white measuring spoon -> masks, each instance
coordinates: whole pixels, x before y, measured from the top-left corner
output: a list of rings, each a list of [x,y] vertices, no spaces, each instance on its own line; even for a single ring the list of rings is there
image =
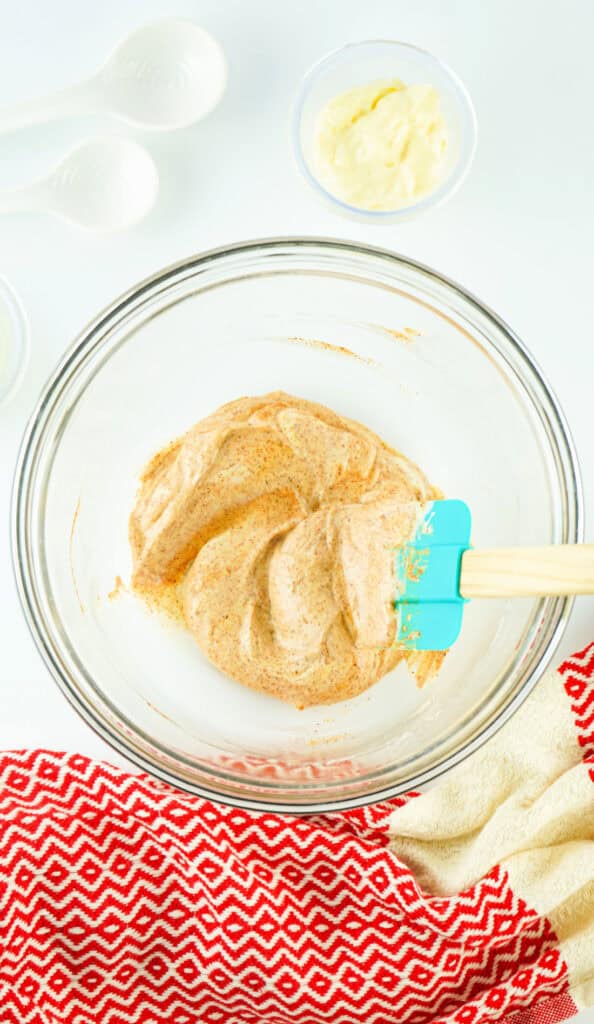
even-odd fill
[[[103,67],[92,77],[47,98],[22,104],[0,113],[0,133],[27,125],[88,113],[110,114],[145,128],[168,130],[186,126],[200,120],[217,105],[225,89],[227,72],[225,56],[218,42],[206,31],[190,20],[167,18],[137,29],[115,49]]]
[[[69,221],[93,231],[115,231],[129,226],[144,217],[155,203],[160,179],[153,159],[143,147],[129,140],[114,137],[89,140],[73,150],[48,177],[24,187],[0,193],[0,215],[23,210],[41,210],[54,213]]]

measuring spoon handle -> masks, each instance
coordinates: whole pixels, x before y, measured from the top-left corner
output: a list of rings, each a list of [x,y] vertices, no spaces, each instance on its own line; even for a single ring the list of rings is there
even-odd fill
[[[89,79],[46,97],[28,101],[7,109],[0,109],[0,134],[17,130],[30,125],[39,124],[83,114],[93,113],[102,109],[101,95],[96,79]]]

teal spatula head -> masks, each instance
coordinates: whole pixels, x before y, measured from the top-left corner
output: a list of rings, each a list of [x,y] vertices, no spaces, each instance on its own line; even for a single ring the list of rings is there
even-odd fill
[[[398,621],[397,641],[410,649],[436,651],[448,649],[457,640],[461,627],[465,599],[461,597],[459,588],[462,556],[470,546],[471,513],[464,501],[456,500],[435,501],[427,505],[423,519],[412,541],[397,550],[395,562],[397,596],[395,603]]]

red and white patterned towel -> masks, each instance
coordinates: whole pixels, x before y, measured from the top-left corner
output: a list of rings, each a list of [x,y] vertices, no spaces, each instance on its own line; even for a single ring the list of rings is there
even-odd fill
[[[218,806],[87,758],[41,751],[0,755],[0,1024],[323,1024],[476,1024],[505,1020],[520,1024],[555,1024],[594,1002],[594,644],[545,678],[515,718],[491,742],[428,794],[345,814],[305,819],[253,814]]]

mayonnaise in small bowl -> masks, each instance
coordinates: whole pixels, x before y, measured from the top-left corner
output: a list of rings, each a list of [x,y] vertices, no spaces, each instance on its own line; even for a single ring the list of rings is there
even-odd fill
[[[380,223],[404,219],[447,200],[457,190],[470,168],[476,145],[476,116],[467,90],[450,69],[432,55],[409,44],[389,41],[368,41],[348,45],[328,55],[306,75],[294,113],[293,142],[299,168],[321,198],[346,215]]]

